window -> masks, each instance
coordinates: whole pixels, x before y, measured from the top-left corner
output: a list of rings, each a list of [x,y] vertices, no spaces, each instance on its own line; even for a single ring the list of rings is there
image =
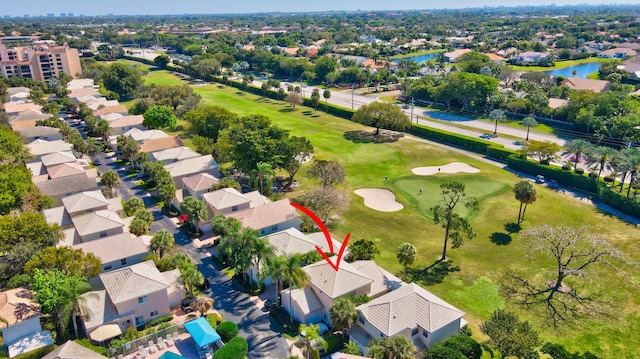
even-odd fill
[[[144,318],[143,316],[139,316],[135,318],[135,322],[136,326],[140,326],[144,324]]]
[[[158,314],[159,314],[157,310],[154,310],[156,311],[152,311],[150,314],[151,319],[152,318],[158,316]]]
[[[123,259],[121,259],[121,265],[126,265],[127,263],[127,259],[125,258]]]
[[[359,315],[358,319],[361,324],[365,324],[365,320],[363,316],[361,315]]]
[[[139,297],[138,299],[138,303],[141,304],[146,303],[148,300],[147,296],[142,296],[144,297]]]
[[[416,328],[414,330],[413,328],[411,335],[412,337],[418,335],[419,330],[420,329]]]
[[[278,225],[276,224],[277,225],[273,225],[271,228],[272,231],[277,231],[278,229]]]
[[[424,329],[422,335],[426,338],[428,338],[428,332],[425,330]]]
[[[106,231],[101,232],[99,234],[100,238],[108,237],[106,236],[108,235]]]
[[[112,266],[110,265],[106,265],[108,266],[104,266],[103,269],[105,271],[112,269]]]
[[[233,213],[234,212],[238,210],[238,206],[233,206],[232,209]]]

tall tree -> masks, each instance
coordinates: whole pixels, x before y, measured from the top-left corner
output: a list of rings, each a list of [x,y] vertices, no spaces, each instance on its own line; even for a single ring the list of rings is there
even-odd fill
[[[342,333],[343,337],[347,337],[347,330],[351,328],[355,324],[357,317],[356,305],[346,296],[342,296],[333,301],[329,309],[330,319],[334,329]]]
[[[317,324],[300,324],[298,331],[305,334],[299,339],[299,341],[305,349],[304,353],[306,359],[309,359],[319,357],[318,346],[322,346],[326,347],[327,343],[325,339],[319,334],[320,328]]]
[[[328,99],[332,98],[331,97],[331,91],[329,89],[325,89],[323,93],[323,97],[325,100],[325,104],[326,112],[328,115]]]
[[[518,222],[516,223],[521,223],[524,219],[524,217],[528,204],[533,203],[537,199],[537,195],[535,187],[527,180],[519,182],[514,186],[513,191],[515,195],[516,200],[520,202],[518,217]]]
[[[199,231],[198,227],[199,223],[207,218],[209,214],[205,202],[194,197],[186,196],[180,206],[181,212],[186,214],[191,221],[194,230],[197,232]]]
[[[379,134],[380,128],[391,130],[403,131],[410,127],[411,123],[407,116],[399,107],[394,104],[386,102],[380,102],[376,101],[368,105],[364,105],[357,110],[353,116],[353,121],[368,126],[376,127],[375,137]]]
[[[32,173],[23,164],[8,164],[4,165],[0,165],[0,215],[8,214],[12,211],[17,209],[23,204],[26,194],[36,189],[32,181]]]
[[[535,119],[535,118],[531,116],[528,116],[524,118],[521,124],[523,126],[527,128],[527,133],[525,141],[528,141],[529,139],[530,128],[535,127],[539,124],[538,123]]]
[[[316,112],[318,104],[320,103],[320,94],[318,89],[314,89],[312,92],[311,97],[311,102],[312,106],[314,109],[314,113]]]
[[[397,336],[387,337],[380,339],[374,338],[369,343],[369,355],[376,359],[414,359],[415,357],[416,348],[410,339],[402,335],[395,335]]]
[[[102,80],[104,85],[107,90],[112,91],[123,97],[127,97],[132,96],[137,88],[143,84],[142,77],[138,71],[124,64],[118,63],[114,63],[107,67],[106,67],[102,73]]]
[[[293,286],[296,286],[301,288],[306,286],[307,280],[306,274],[300,265],[300,255],[291,255],[287,256],[284,265],[285,269],[284,276],[285,280],[288,282],[289,288],[289,306],[290,322],[293,322],[293,310],[292,306],[291,293]]]
[[[145,235],[149,233],[149,224],[144,220],[140,218],[134,218],[131,222],[129,226],[129,229],[130,233],[135,234],[133,235],[140,236]]]
[[[429,210],[433,213],[434,224],[441,224],[445,231],[443,251],[441,261],[446,259],[446,251],[449,237],[453,239],[452,245],[455,249],[463,244],[465,237],[469,239],[476,237],[470,222],[455,211],[456,205],[462,204],[467,208],[472,210],[477,209],[478,203],[475,198],[467,195],[465,191],[465,185],[459,182],[453,181],[440,184],[441,196],[440,203]]]
[[[415,246],[410,243],[403,243],[397,248],[396,255],[399,262],[404,268],[403,280],[406,280],[407,267],[411,265],[414,261],[416,256],[416,250]]]
[[[163,258],[164,254],[170,250],[175,246],[175,240],[174,235],[165,229],[162,229],[154,234],[150,242],[150,247],[153,251],[157,252],[160,259]]]
[[[380,254],[380,248],[374,241],[363,238],[352,243],[349,247],[349,252],[344,260],[351,262],[358,260],[371,260],[375,259],[375,256]]]
[[[111,130],[109,122],[103,119],[97,121],[95,127],[94,131],[97,136],[102,138],[102,141],[106,143],[108,141],[108,137],[110,134]]]
[[[173,112],[169,107],[163,106],[153,106],[146,111],[143,115],[143,126],[156,129],[163,128],[168,128],[174,130],[176,126],[177,122],[177,118]]]
[[[172,205],[171,204],[174,198],[175,198],[176,190],[174,182],[171,180],[166,183],[162,184],[158,189],[158,194],[159,200],[163,202],[163,210],[169,211]]]
[[[519,304],[532,309],[542,309],[545,317],[555,325],[561,321],[569,320],[579,315],[594,315],[605,310],[605,304],[594,293],[584,293],[580,289],[581,280],[585,279],[588,274],[588,269],[598,264],[614,267],[616,263],[624,262],[627,258],[622,252],[614,247],[605,240],[589,232],[586,228],[562,226],[553,227],[545,225],[530,228],[523,233],[521,237],[525,240],[527,251],[531,258],[538,254],[542,255],[544,259],[538,263],[546,263],[550,260],[555,264],[546,268],[543,264],[537,267],[538,276],[530,278],[514,271],[506,272],[502,285],[508,298]]]
[[[288,186],[292,186],[295,176],[304,162],[308,160],[313,156],[314,150],[313,146],[307,138],[303,137],[292,136],[289,141],[285,142],[286,150],[282,166],[287,172],[289,176]]]
[[[81,300],[80,295],[92,288],[85,282],[85,278],[80,274],[70,275],[58,269],[47,270],[35,269],[31,282],[31,288],[36,294],[34,298],[41,306],[43,312],[54,316],[57,321],[56,327],[59,338],[68,338],[67,332],[69,320],[76,321],[72,317],[75,309]]]
[[[104,187],[108,190],[110,195],[113,196],[113,189],[120,184],[120,179],[118,175],[115,171],[110,170],[103,173],[101,177],[101,182]]]
[[[618,155],[619,153],[616,149],[606,146],[598,146],[593,148],[587,155],[587,160],[589,164],[598,164],[598,177],[599,179],[604,169],[612,170],[612,163]]]
[[[338,161],[315,160],[313,164],[308,168],[307,172],[307,176],[313,178],[317,178],[320,182],[323,187],[331,186],[342,183],[346,176],[346,172],[344,168]]]
[[[253,246],[252,250],[253,254],[253,263],[255,264],[258,275],[259,286],[261,286],[263,281],[261,265],[261,263],[266,261],[275,255],[275,249],[269,241],[265,236],[264,238],[258,238],[253,242]]]
[[[494,133],[492,134],[496,135],[497,133],[498,122],[502,122],[505,121],[506,117],[504,111],[499,109],[495,109],[490,112],[489,117],[489,118],[495,122]]]
[[[589,152],[592,146],[590,142],[582,139],[574,139],[567,143],[564,148],[563,155],[570,155],[574,156],[573,163],[574,161],[574,171],[577,170],[577,165],[583,155]]]
[[[49,246],[35,253],[31,259],[25,265],[24,272],[32,276],[37,268],[51,270],[56,269],[64,272],[69,275],[81,275],[86,278],[92,278],[98,275],[102,269],[100,259],[92,253],[86,253],[80,248],[76,249],[66,246]]]
[[[316,187],[303,193],[295,198],[295,202],[300,203],[314,212],[324,223],[328,223],[332,217],[341,212],[348,206],[348,197],[340,191],[330,186],[325,187]],[[309,217],[305,216],[303,219],[303,223],[310,227],[316,226]]]
[[[252,181],[258,188],[260,193],[267,196],[270,192],[271,186],[273,182],[273,177],[275,173],[271,164],[267,162],[258,162],[255,169],[251,172]]]
[[[481,327],[482,331],[490,338],[489,342],[501,353],[503,358],[514,356],[518,358],[525,358],[538,357],[535,352],[535,348],[540,344],[538,333],[533,329],[529,323],[520,321],[516,314],[499,309],[492,314],[489,320],[483,323]]]
[[[262,278],[270,277],[271,279],[276,281],[277,287],[277,296],[281,293],[283,289],[283,281],[285,276],[286,268],[286,257],[282,256],[276,256],[274,257],[268,257],[266,260],[266,264],[262,271],[261,279]]]
[[[204,278],[202,274],[192,262],[188,261],[183,263],[178,267],[180,272],[180,279],[181,283],[187,287],[189,293],[189,297],[194,297],[194,286],[198,286],[204,284]]]

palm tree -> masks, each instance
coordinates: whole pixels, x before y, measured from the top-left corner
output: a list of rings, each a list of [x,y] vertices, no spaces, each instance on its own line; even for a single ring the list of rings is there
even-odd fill
[[[631,188],[632,188],[637,175],[640,171],[640,150],[633,148],[629,149],[626,149],[620,152],[624,158],[625,170],[630,175],[630,180],[627,193],[627,197],[629,197]]]
[[[525,141],[528,141],[529,139],[530,128],[532,127],[536,127],[538,124],[534,117],[530,116],[528,116],[524,118],[521,124],[527,128],[527,133]]]
[[[189,292],[189,296],[192,297],[195,295],[193,290],[194,286],[200,285],[204,282],[204,278],[202,274],[192,262],[187,262],[179,267],[180,275],[180,279],[181,283],[187,287]]]
[[[190,220],[195,231],[198,232],[198,225],[202,220],[207,218],[209,213],[208,212],[206,203],[204,201],[196,199],[195,197],[187,196],[180,205],[180,208],[182,212],[187,214]]]
[[[108,121],[103,119],[100,119],[96,124],[96,126],[95,131],[97,136],[102,137],[103,142],[107,142],[108,141],[108,137],[111,131],[111,129]]]
[[[535,202],[537,194],[535,188],[530,181],[525,180],[517,183],[514,187],[513,191],[517,200],[520,201],[520,205],[517,223],[521,223],[524,219],[525,212],[528,204]],[[524,210],[522,209],[524,204]]]
[[[253,172],[254,181],[256,181],[258,185],[260,193],[264,195],[268,194],[272,182],[271,178],[274,176],[274,171],[271,164],[266,162],[257,162],[257,167]],[[265,187],[268,189],[265,192]]]
[[[91,158],[96,155],[103,152],[103,148],[101,144],[94,138],[89,137],[91,138],[87,138],[86,144],[87,152]]]
[[[300,261],[301,259],[299,255],[292,255],[286,257],[285,264],[285,269],[284,278],[288,281],[289,289],[289,306],[290,322],[293,323],[292,310],[292,305],[291,292],[293,286],[302,287],[306,286],[307,277],[305,272],[300,265]]]
[[[329,89],[325,89],[323,93],[323,98],[325,99],[325,103],[326,113],[328,113],[328,100],[331,96],[331,91]]]
[[[212,298],[200,295],[195,298],[195,300],[191,302],[190,307],[194,310],[199,312],[201,317],[203,317],[207,312],[213,308],[214,301]]]
[[[416,250],[415,246],[410,243],[403,243],[398,247],[396,252],[397,258],[400,263],[404,268],[404,280],[406,280],[406,275],[408,265],[409,266],[414,262],[416,254]]]
[[[346,296],[342,296],[333,301],[329,309],[331,323],[332,323],[335,330],[341,331],[343,337],[346,337],[347,331],[350,328],[355,324],[357,317],[356,305]]]
[[[497,131],[498,121],[503,122],[506,118],[504,111],[499,109],[495,109],[491,111],[489,115],[490,119],[494,120],[495,122],[494,135],[498,134],[497,133]]]
[[[382,339],[371,339],[369,346],[369,356],[372,353],[379,353],[383,358],[390,359],[413,359],[415,354],[416,349],[411,339],[401,335],[390,337],[386,337]]]
[[[266,264],[261,274],[261,278],[269,277],[277,283],[277,289],[276,298],[279,298],[280,293],[283,291],[283,281],[285,276],[286,268],[286,256],[275,256],[273,257],[267,257],[265,262]]]
[[[599,179],[602,173],[605,168],[612,169],[612,162],[617,157],[618,151],[610,147],[604,146],[593,147],[587,154],[589,164],[598,164],[599,166],[598,177]]]
[[[165,229],[162,229],[154,234],[154,235],[150,242],[150,248],[154,251],[158,252],[159,258],[163,257],[164,253],[168,251],[175,246],[175,240],[174,236],[170,232]]]
[[[108,189],[110,194],[113,195],[113,188],[119,185],[120,181],[118,174],[114,171],[107,171],[101,175],[101,181],[102,185]]]
[[[316,324],[308,324],[310,325],[301,324],[299,327],[299,332],[304,332],[305,334],[299,341],[306,347],[305,356],[307,358],[312,358],[311,350],[312,352],[312,346],[314,346],[313,350],[317,351],[319,346],[327,347],[327,343],[325,339],[319,335],[320,327]],[[318,353],[315,354],[319,357]]]
[[[269,258],[275,255],[275,248],[271,244],[267,238],[257,238],[253,245],[254,263],[256,266],[257,275],[259,282],[259,286],[263,285],[262,284],[262,279],[260,265],[261,261],[265,261]]]
[[[581,156],[589,152],[592,146],[588,141],[581,139],[574,139],[567,143],[564,148],[563,155],[571,155],[575,156],[574,161],[574,172],[577,168],[577,165],[579,161]]]
[[[149,153],[145,152],[136,152],[131,159],[132,165],[136,168],[140,169],[143,163],[148,161],[150,160],[149,155]]]

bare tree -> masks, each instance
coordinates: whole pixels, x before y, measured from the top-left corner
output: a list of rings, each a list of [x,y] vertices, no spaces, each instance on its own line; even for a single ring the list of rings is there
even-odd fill
[[[348,204],[348,199],[346,195],[331,186],[317,187],[300,195],[296,199],[297,202],[307,207],[319,216],[319,218],[325,223],[333,216],[345,209]],[[309,218],[305,216],[304,218]]]
[[[303,99],[300,93],[295,91],[291,91],[293,92],[289,92],[289,93],[285,99],[285,101],[291,104],[292,105],[292,109],[295,110],[297,104],[298,105],[302,105],[303,103]]]
[[[587,228],[562,226],[554,227],[547,225],[543,225],[530,228],[521,235],[527,241],[530,258],[540,253],[547,258],[539,263],[547,263],[549,258],[556,265],[545,268],[541,264],[538,268],[536,276],[530,277],[514,271],[508,271],[505,275],[502,285],[506,295],[515,302],[524,306],[541,309],[547,318],[554,326],[562,321],[566,321],[578,316],[587,314],[591,315],[605,313],[605,299],[592,291],[581,290],[580,286],[588,274],[587,270],[593,264],[602,264],[616,268],[614,264],[626,261],[624,254],[603,239],[590,233]]]

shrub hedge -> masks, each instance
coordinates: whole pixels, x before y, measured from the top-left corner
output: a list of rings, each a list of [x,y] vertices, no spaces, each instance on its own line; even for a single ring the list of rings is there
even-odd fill
[[[238,332],[238,327],[236,323],[227,321],[228,322],[223,322],[217,325],[216,331],[217,331],[221,338],[223,342],[224,343],[225,343],[237,336]]]
[[[600,200],[604,203],[622,212],[633,216],[640,217],[640,205],[635,199],[627,197],[613,190],[604,183],[598,183],[597,188],[597,194]]]
[[[152,321],[145,325],[145,329],[148,329],[156,326],[162,323],[170,322],[173,318],[173,315],[171,314],[164,316],[156,319]]]
[[[472,137],[460,135],[453,133],[432,128],[417,124],[412,124],[410,132],[416,135],[440,142],[451,144],[479,153],[486,154],[488,145],[489,147],[493,143]]]
[[[561,168],[553,165],[544,165],[537,162],[526,159],[522,159],[519,155],[510,155],[507,161],[509,167],[515,170],[532,175],[543,175],[546,180],[555,180],[561,184],[578,188],[589,192],[596,193],[597,179],[571,172],[562,170]]]
[[[248,344],[246,339],[241,337],[235,337],[214,353],[213,359],[232,359],[245,358],[248,353]]]
[[[108,356],[107,350],[106,348],[101,346],[93,345],[88,338],[83,338],[85,339],[76,339],[75,342],[87,348],[104,356]]]

